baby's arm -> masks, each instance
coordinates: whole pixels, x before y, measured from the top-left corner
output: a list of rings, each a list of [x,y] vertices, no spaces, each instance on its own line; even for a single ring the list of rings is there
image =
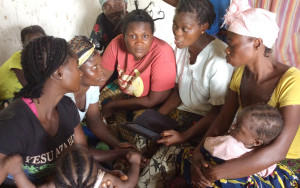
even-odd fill
[[[14,177],[14,179],[17,186],[17,187],[28,188],[35,188],[35,185],[34,185],[29,181],[24,172],[22,168],[23,162],[22,163],[22,158],[18,155],[14,155],[12,156],[8,156],[1,161],[1,165],[2,169],[1,168],[1,173],[0,177],[1,177],[0,182],[2,183],[9,173],[10,174]]]
[[[134,152],[130,152],[129,154],[128,152],[127,158],[129,162],[131,165],[129,171],[128,175],[127,173],[128,179],[129,180],[123,181],[118,177],[115,176],[108,173],[105,173],[102,182],[105,182],[110,179],[114,187],[115,186],[125,188],[131,188],[136,186],[138,180],[139,174],[140,169],[141,157],[140,153]]]

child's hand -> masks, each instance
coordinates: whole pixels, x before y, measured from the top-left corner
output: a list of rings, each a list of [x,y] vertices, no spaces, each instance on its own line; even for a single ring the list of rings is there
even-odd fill
[[[127,159],[129,163],[134,164],[134,163],[140,165],[142,156],[141,155],[139,152],[129,152],[127,155]]]
[[[101,188],[117,188],[117,186],[113,186],[112,182],[110,180],[106,180],[108,181],[101,183]]]
[[[113,170],[109,172],[111,173],[110,174],[114,175],[114,176],[118,177],[123,181],[129,180],[128,179],[128,178],[126,174],[125,174],[120,170]]]
[[[4,162],[4,167],[7,171],[7,173],[13,175],[11,176],[15,176],[20,173],[23,173],[22,164],[23,166],[23,161],[21,156],[17,155],[11,155],[13,156],[9,156],[4,159],[3,164]]]

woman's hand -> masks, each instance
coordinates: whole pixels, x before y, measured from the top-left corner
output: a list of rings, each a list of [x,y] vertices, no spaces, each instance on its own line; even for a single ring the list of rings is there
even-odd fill
[[[107,182],[102,182],[101,184],[101,188],[119,188],[117,186],[113,186],[112,181],[110,180],[105,181]]]
[[[111,174],[117,177],[118,177],[123,181],[129,180],[128,179],[127,175],[122,172],[124,171],[118,170],[111,170],[110,173]]]
[[[176,145],[181,144],[185,142],[185,138],[183,134],[184,133],[181,133],[177,131],[173,130],[165,130],[167,131],[163,131],[161,135],[162,135],[163,138],[157,141],[157,143],[160,143],[165,145],[168,146]]]
[[[4,167],[7,171],[9,175],[10,174],[15,177],[17,175],[21,173],[23,173],[22,165],[23,165],[22,157],[18,155],[11,155],[13,156],[9,156],[5,158],[3,162],[4,163]]]
[[[200,151],[200,150],[196,148],[193,152],[191,168],[191,183],[197,187],[211,187],[212,185],[210,181],[205,177],[202,171],[206,172],[206,171],[209,166],[207,161],[205,161],[204,157]]]
[[[106,104],[105,103],[102,107],[101,114],[101,118],[108,118],[112,117],[112,116],[115,111],[115,101],[113,100],[108,101]]]

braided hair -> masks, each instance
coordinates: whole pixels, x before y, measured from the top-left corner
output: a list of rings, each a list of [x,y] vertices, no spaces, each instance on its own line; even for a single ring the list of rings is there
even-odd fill
[[[205,23],[208,23],[209,25],[208,29],[210,29],[211,25],[213,24],[216,17],[213,4],[208,0],[179,0],[175,11],[177,13],[175,14],[187,12],[190,13],[194,13],[196,16],[197,21],[198,19],[198,25],[201,25]]]
[[[42,34],[44,37],[46,34],[42,27],[38,25],[34,25],[26,27],[21,30],[21,40],[23,45],[25,41],[25,37],[30,34]]]
[[[127,29],[128,25],[133,22],[142,22],[149,23],[151,28],[152,34],[153,34],[155,30],[154,21],[162,19],[164,19],[165,16],[163,11],[158,11],[158,14],[162,14],[163,16],[160,18],[153,19],[149,14],[147,11],[147,10],[153,3],[154,2],[150,2],[148,6],[144,9],[139,9],[138,6],[138,1],[136,0],[134,1],[136,10],[134,10],[129,13],[124,17],[122,25],[122,27],[123,25],[122,34],[125,34]],[[152,12],[152,10],[149,11]]]
[[[96,182],[97,178],[98,170],[98,166],[93,157],[89,154],[87,150],[81,146],[77,145],[73,145],[71,149],[60,156],[56,162],[55,166],[54,179],[55,186],[59,188],[93,188]]]
[[[58,69],[60,66],[68,63],[68,56],[73,57],[73,52],[66,41],[66,40],[60,38],[56,38],[49,36],[43,36],[35,39],[26,45],[22,51],[21,59],[21,63],[25,78],[28,83],[26,86],[21,89],[18,95],[23,97],[32,99],[41,97],[44,84],[54,71]]]
[[[128,26],[131,23],[136,22],[140,22],[149,23],[151,28],[152,34],[153,34],[155,30],[154,23],[154,22],[151,16],[145,10],[141,9],[137,9],[132,11],[125,16],[123,20],[123,31],[122,29],[123,34],[125,34]]]
[[[261,104],[259,105],[254,105],[244,108],[241,112],[242,117],[247,119],[250,124],[249,125],[250,129],[254,131],[257,135],[259,139],[263,140],[264,145],[269,143],[279,135],[283,127],[283,118],[279,111],[275,108],[269,105]]]

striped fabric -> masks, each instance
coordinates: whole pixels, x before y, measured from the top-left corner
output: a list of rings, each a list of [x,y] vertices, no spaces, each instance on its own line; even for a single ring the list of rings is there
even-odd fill
[[[279,36],[274,46],[274,55],[279,61],[284,63],[295,67],[300,68],[300,0],[248,0],[251,7],[262,8],[277,13],[277,20],[280,29]]]

